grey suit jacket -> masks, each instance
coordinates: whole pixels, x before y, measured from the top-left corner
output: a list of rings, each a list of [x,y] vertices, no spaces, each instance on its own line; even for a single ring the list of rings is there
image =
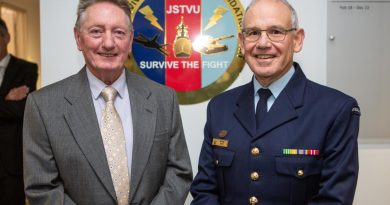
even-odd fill
[[[116,205],[116,197],[106,159],[104,148],[94,107],[85,68],[83,68],[79,73],[33,93],[28,97],[24,119],[23,144],[25,191],[30,205],[60,205],[64,204],[91,205]],[[130,98],[134,131],[133,148],[133,154],[130,183],[130,205],[140,205],[180,205],[184,204],[192,178],[191,166],[182,126],[177,100],[174,91],[151,81],[126,71],[126,78]]]

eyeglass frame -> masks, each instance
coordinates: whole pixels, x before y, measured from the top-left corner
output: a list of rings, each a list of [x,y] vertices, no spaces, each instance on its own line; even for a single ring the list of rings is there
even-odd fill
[[[262,35],[262,32],[265,32],[268,39],[273,42],[281,42],[285,40],[287,33],[292,32],[290,31],[295,31],[298,29],[293,27],[293,28],[288,29],[278,28],[264,29],[250,29],[250,31],[253,31],[260,32],[260,35],[257,35],[257,38],[254,40],[248,40],[246,34],[247,33],[246,29],[243,29],[242,32],[241,32],[245,41],[254,42],[259,40]],[[271,39],[269,35],[268,31],[271,31],[274,30],[280,31],[284,34],[283,39],[279,40],[276,41]]]

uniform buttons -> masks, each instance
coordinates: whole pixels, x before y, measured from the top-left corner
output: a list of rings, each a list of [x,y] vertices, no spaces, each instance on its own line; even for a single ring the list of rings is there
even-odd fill
[[[252,172],[250,176],[253,181],[255,181],[259,180],[259,179],[261,176],[262,175],[257,172]]]
[[[302,177],[304,176],[304,170],[302,169],[298,169],[297,172],[297,176]]]
[[[260,201],[256,198],[258,197],[253,196],[249,198],[249,204],[251,205],[255,205]]]
[[[261,152],[259,148],[255,147],[251,149],[251,155],[254,156],[259,156]]]

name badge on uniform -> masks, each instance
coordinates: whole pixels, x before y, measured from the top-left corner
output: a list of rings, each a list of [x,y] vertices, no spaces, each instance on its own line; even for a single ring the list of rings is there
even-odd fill
[[[226,147],[224,148],[228,147],[228,140],[221,139],[215,138],[213,138],[212,145],[215,146],[222,147]]]

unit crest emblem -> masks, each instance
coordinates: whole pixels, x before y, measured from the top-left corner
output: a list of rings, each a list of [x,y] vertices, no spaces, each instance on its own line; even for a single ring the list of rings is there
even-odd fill
[[[134,23],[134,41],[130,58],[126,63],[128,68],[161,84],[167,85],[175,90],[178,96],[180,104],[192,104],[205,101],[226,89],[238,76],[244,65],[244,61],[240,53],[237,35],[241,30],[240,26],[244,11],[239,0],[152,0],[127,0],[132,8],[132,19]]]

